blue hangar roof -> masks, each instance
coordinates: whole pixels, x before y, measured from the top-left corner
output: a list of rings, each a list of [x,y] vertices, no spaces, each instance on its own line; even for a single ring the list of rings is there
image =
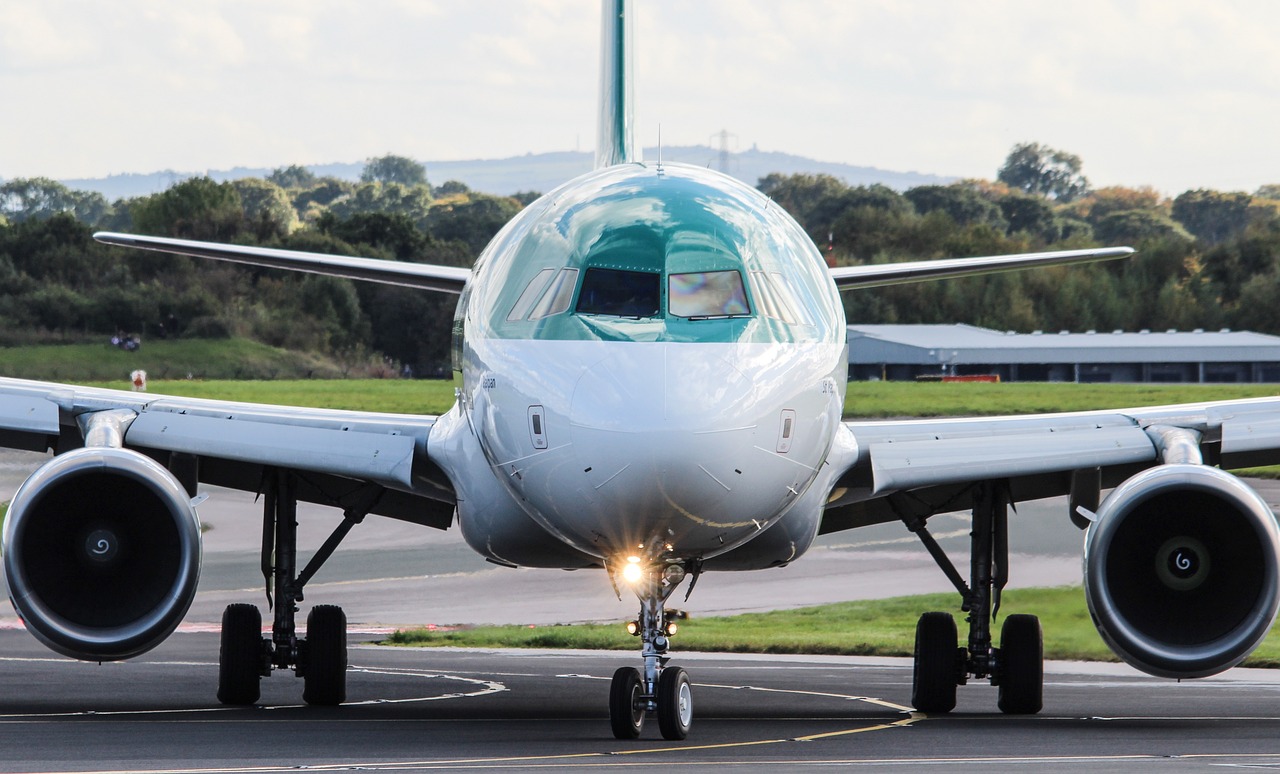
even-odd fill
[[[1180,363],[1251,362],[1280,362],[1280,337],[1245,331],[1238,331],[1092,332],[1038,332],[1027,334],[998,331],[964,324],[946,325],[856,325],[848,325],[849,359],[850,364],[877,364],[882,363],[923,364],[956,361],[972,364],[1051,363],[1123,363],[1146,362]]]

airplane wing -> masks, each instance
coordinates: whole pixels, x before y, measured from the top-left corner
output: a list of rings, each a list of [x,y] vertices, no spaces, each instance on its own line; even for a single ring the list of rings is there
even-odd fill
[[[346,508],[352,498],[374,501],[369,512],[443,529],[451,524],[455,497],[446,477],[427,457],[427,439],[436,417],[291,407],[177,397],[4,378],[0,380],[0,441],[5,447],[41,451],[56,449],[59,453],[83,445],[89,417],[110,412],[121,419],[120,447],[136,450],[167,465],[175,454],[199,460],[198,481],[249,491],[260,491],[266,469],[288,469],[300,473],[299,499]]]
[[[1127,247],[1104,248],[919,261],[837,267],[829,270],[839,290],[875,287],[954,277],[1005,272],[1037,267],[1078,264],[1122,258],[1134,254],[1134,249]]]
[[[94,233],[96,241],[118,246],[199,257],[244,264],[312,273],[453,293],[460,293],[471,273],[470,269],[348,256],[333,256],[297,251],[239,245],[234,245],[106,232]]]
[[[1097,411],[1003,417],[898,421],[848,421],[843,424],[856,447],[825,511],[822,527],[824,533],[900,519],[906,513],[928,517],[978,481],[1007,480],[1013,502],[1073,494],[1091,511],[1098,506],[1096,489],[1113,487],[1144,468],[1175,461],[1174,438],[1194,444],[1200,461],[1226,469],[1280,463],[1280,398],[1258,399]],[[967,509],[969,501],[960,499],[951,510]]]

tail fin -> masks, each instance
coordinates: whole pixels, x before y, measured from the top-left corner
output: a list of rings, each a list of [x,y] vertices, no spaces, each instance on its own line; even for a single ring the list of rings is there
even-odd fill
[[[634,138],[632,68],[633,26],[629,0],[602,0],[602,26],[600,92],[597,145],[595,167],[600,168],[639,160],[640,155],[635,147]]]

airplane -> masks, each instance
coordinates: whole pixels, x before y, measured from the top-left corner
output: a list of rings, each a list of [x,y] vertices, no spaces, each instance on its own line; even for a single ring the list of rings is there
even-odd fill
[[[112,233],[94,235],[106,244],[458,293],[452,350],[457,403],[440,417],[326,410],[171,397],[12,379],[0,380],[0,444],[55,453],[15,493],[3,530],[3,563],[13,606],[31,633],[58,654],[97,662],[145,654],[172,633],[192,603],[200,568],[199,486],[220,485],[263,494],[263,569],[274,599],[269,637],[255,604],[231,604],[222,617],[217,697],[228,706],[255,703],[264,675],[294,669],[308,704],[339,705],[346,696],[346,618],[340,607],[316,604],[300,631],[295,617],[307,583],[352,529],[371,513],[441,530],[456,526],[473,550],[500,566],[604,570],[602,581],[635,593],[640,664],[614,673],[607,702],[616,738],[636,739],[653,716],[664,739],[684,739],[693,722],[693,689],[686,670],[669,662],[675,623],[666,603],[681,585],[689,595],[704,572],[762,570],[799,560],[819,534],[899,520],[916,535],[958,591],[968,627],[963,645],[951,612],[926,612],[916,626],[911,703],[922,713],[946,713],[969,678],[995,683],[1001,712],[1028,715],[1043,706],[1043,645],[1035,616],[1007,615],[996,638],[993,626],[1009,574],[1008,511],[1016,502],[1069,494],[1069,518],[1085,532],[1084,589],[1097,630],[1120,658],[1144,672],[1173,679],[1208,676],[1239,664],[1262,640],[1276,616],[1280,545],[1275,518],[1263,499],[1224,468],[1280,461],[1280,400],[1264,399],[1014,417],[863,422],[842,420],[848,347],[840,292],[894,284],[1122,258],[1134,252],[1125,247],[828,268],[811,239],[787,213],[757,190],[709,169],[639,160],[632,136],[630,2],[603,0],[601,102],[597,168],[533,201],[498,233],[469,269]],[[337,506],[344,520],[305,566],[298,568],[297,502]],[[933,514],[973,510],[967,578],[928,531]]]

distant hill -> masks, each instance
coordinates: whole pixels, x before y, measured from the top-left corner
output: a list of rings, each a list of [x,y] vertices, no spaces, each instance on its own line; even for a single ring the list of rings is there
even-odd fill
[[[544,192],[592,168],[594,154],[587,152],[548,152],[493,160],[425,161],[429,180],[434,184],[456,179],[479,192],[507,195],[522,191]],[[899,191],[921,185],[949,183],[956,178],[913,172],[898,172],[845,164],[819,161],[787,153],[762,151],[754,147],[745,151],[728,154],[728,173],[753,186],[767,174],[821,173],[833,175],[851,185],[883,184]],[[147,174],[122,174],[90,179],[68,179],[60,181],[72,189],[98,191],[110,200],[157,193],[182,180],[205,173],[166,170]],[[719,168],[719,151],[708,146],[663,147],[662,160]],[[306,165],[317,175],[357,180],[365,162]],[[222,181],[250,177],[265,177],[272,169],[238,167],[228,170],[210,170],[206,173],[215,180]],[[644,159],[655,160],[660,156],[656,147],[644,150]]]

